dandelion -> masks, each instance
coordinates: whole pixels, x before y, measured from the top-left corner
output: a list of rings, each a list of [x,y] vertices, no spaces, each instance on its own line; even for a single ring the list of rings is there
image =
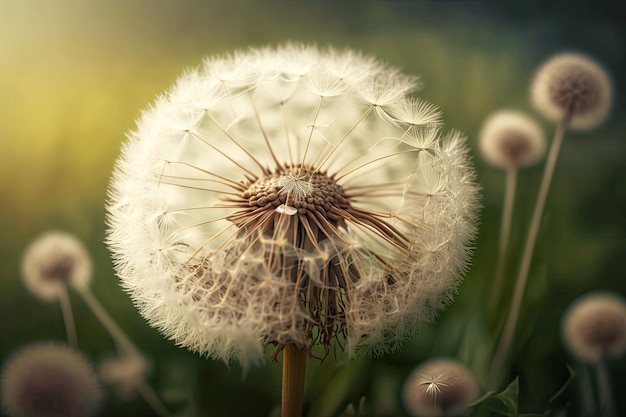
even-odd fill
[[[451,359],[432,359],[423,363],[413,370],[404,383],[402,395],[406,411],[411,415],[424,417],[451,416],[462,414],[470,403],[476,400],[480,393],[478,384],[474,376],[463,364]]]
[[[510,110],[500,110],[493,114],[485,121],[480,134],[480,149],[483,157],[488,163],[506,169],[506,186],[501,225],[498,258],[491,300],[491,309],[495,308],[501,297],[501,290],[505,264],[507,253],[517,180],[517,175],[519,168],[536,163],[545,153],[545,139],[542,131],[538,124],[523,113]]]
[[[554,56],[541,65],[537,70],[530,87],[531,99],[538,111],[557,123],[554,135],[549,148],[545,167],[521,259],[512,301],[494,357],[494,372],[499,371],[510,349],[517,324],[537,238],[545,205],[563,140],[567,127],[585,129],[596,127],[607,118],[611,105],[612,87],[608,75],[602,67],[584,55],[572,53],[562,53]]]
[[[604,291],[597,291],[582,296],[573,302],[564,314],[562,322],[562,340],[574,356],[588,362],[596,363],[604,359],[623,355],[626,350],[626,303],[623,297],[615,293]]]
[[[117,395],[128,398],[135,394],[145,382],[148,370],[148,363],[143,357],[130,354],[126,354],[108,358],[101,363],[98,371],[102,381],[113,387]]]
[[[567,119],[570,127],[580,129],[591,129],[601,124],[608,116],[612,102],[612,89],[611,82],[605,70],[595,61],[582,54],[569,52],[557,54],[548,60],[537,70],[531,86],[531,100],[536,109],[547,118],[556,122]]]
[[[1,375],[0,383],[2,394],[2,404],[10,417],[85,417],[94,416],[99,409],[103,398],[102,391],[97,377],[87,360],[79,353],[67,346],[51,343],[38,343],[20,349],[7,360]]]
[[[164,406],[159,398],[147,382],[147,379],[150,368],[149,362],[137,352],[123,353],[107,358],[99,365],[99,375],[103,382],[112,387],[115,393],[120,397],[124,399],[128,399],[139,393],[150,406],[157,416],[161,416],[166,417],[170,415],[168,410]]]
[[[489,164],[507,169],[512,168],[518,168],[531,165],[539,161],[545,155],[545,138],[539,125],[529,117],[520,112],[509,110],[500,110],[491,115],[485,122],[480,133],[480,150],[483,157]]]
[[[88,288],[92,275],[92,266],[90,256],[82,243],[72,235],[61,231],[49,231],[35,238],[24,251],[21,267],[23,280],[28,290],[36,296],[46,301],[59,300],[61,307],[69,344],[76,347],[77,339],[73,315],[67,287],[72,287],[78,290]]]
[[[591,363],[596,373],[597,389],[600,399],[602,414],[607,416],[614,415],[614,404],[609,372],[606,361],[611,358],[617,358],[623,355],[626,350],[626,302],[622,295],[607,291],[594,291],[578,298],[571,304],[563,315],[561,326],[561,337],[565,345],[574,356],[584,362]],[[593,407],[593,391],[588,383],[584,386],[584,397],[585,407],[590,411]],[[601,414],[599,410],[592,412],[596,414]],[[583,374],[582,379],[587,376]]]
[[[223,361],[238,360],[245,367],[262,359],[265,345],[275,345],[274,357],[283,350],[284,377],[302,385],[306,356],[326,356],[332,345],[353,354],[360,346],[375,354],[385,352],[433,319],[439,309],[451,301],[468,259],[468,243],[475,233],[477,190],[461,133],[438,134],[439,110],[408,96],[417,87],[416,80],[376,60],[351,51],[324,50],[311,46],[286,45],[281,47],[241,51],[228,56],[207,59],[201,68],[187,72],[143,114],[117,162],[108,194],[108,241],[120,280],[148,322],[181,345]]]
[[[22,275],[27,287],[36,295],[46,300],[58,297],[61,303],[64,320],[69,344],[73,346],[77,345],[76,331],[68,292],[68,288],[74,289],[85,302],[97,318],[109,333],[123,353],[139,360],[143,360],[141,352],[113,319],[91,291],[89,287],[92,276],[92,265],[90,256],[82,243],[75,237],[69,233],[57,231],[49,231],[34,239],[25,251],[22,263]],[[156,399],[156,395],[147,384],[142,387],[141,393],[151,405],[157,404],[157,414],[162,416],[168,414]]]

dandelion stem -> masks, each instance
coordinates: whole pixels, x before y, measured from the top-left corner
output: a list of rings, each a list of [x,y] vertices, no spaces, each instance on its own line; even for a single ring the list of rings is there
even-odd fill
[[[88,288],[85,288],[78,291],[88,306],[97,318],[106,329],[119,347],[127,354],[142,356],[138,349],[112,318]]]
[[[509,312],[494,356],[493,369],[498,375],[501,371],[502,366],[508,355],[515,331],[520,312],[521,304],[527,281],[534,249],[545,204],[561,146],[569,119],[569,112],[557,126],[551,143],[545,168],[529,229],[527,240],[525,245],[519,272],[517,279]]]
[[[591,374],[590,370],[586,364],[579,364],[577,368],[577,374],[580,387],[582,407],[582,416],[592,416],[596,414],[595,410],[596,410],[594,395],[593,385],[591,381]]]
[[[144,356],[130,339],[117,324],[87,287],[78,291],[86,303],[101,323],[106,329],[119,347],[128,355],[135,355],[140,358]],[[166,409],[150,386],[145,381],[137,388],[140,394],[158,416],[163,417],[169,417],[170,413]]]
[[[616,417],[614,406],[609,371],[606,363],[606,359],[603,358],[595,365],[597,377],[599,400],[600,405],[599,414],[604,417]]]
[[[302,412],[306,363],[306,351],[291,344],[285,346],[283,350],[283,365],[282,388],[282,417],[300,417]]]
[[[162,417],[170,417],[171,415],[162,403],[152,388],[144,381],[138,388],[140,394],[153,410],[157,416]]]
[[[72,307],[67,288],[63,288],[59,293],[59,301],[62,313],[68,344],[73,347],[77,347],[78,343],[77,339],[77,335]]]
[[[500,237],[497,266],[491,295],[490,308],[492,312],[499,306],[503,282],[504,267],[506,263],[512,216],[514,204],[517,179],[517,168],[514,166],[508,166],[506,174],[506,183],[505,196],[501,224]]]

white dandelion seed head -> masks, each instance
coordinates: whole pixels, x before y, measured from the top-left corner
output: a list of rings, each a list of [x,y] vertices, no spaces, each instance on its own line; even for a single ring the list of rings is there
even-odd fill
[[[487,162],[495,166],[506,168],[510,167],[519,168],[537,163],[545,154],[545,139],[542,129],[535,121],[521,112],[510,110],[500,110],[490,115],[484,123],[480,133],[480,150],[483,157]]]
[[[559,122],[570,113],[568,126],[582,130],[594,128],[602,123],[608,117],[612,103],[612,83],[605,69],[595,61],[580,53],[564,52],[555,55],[543,63],[536,71],[531,84],[531,101],[538,112],[548,119]]]
[[[38,297],[45,300],[56,300],[60,292],[65,291],[70,286],[78,289],[85,288],[90,284],[92,275],[92,265],[90,257],[82,242],[72,235],[62,231],[49,231],[35,238],[27,247],[24,252],[21,265],[22,277],[28,290]]]
[[[605,358],[620,357],[626,350],[626,302],[622,295],[607,291],[594,291],[578,298],[570,305],[564,314],[561,325],[561,337],[565,345],[574,356],[587,362],[596,363]]]
[[[241,51],[227,57],[207,59],[201,68],[185,73],[178,82],[143,113],[118,159],[109,190],[107,240],[121,281],[148,322],[181,345],[223,361],[238,360],[245,366],[262,359],[265,344],[293,344],[305,349],[321,346],[327,354],[331,344],[352,353],[361,347],[375,354],[390,350],[436,317],[437,311],[452,300],[469,258],[468,245],[475,234],[478,194],[464,136],[456,132],[441,136],[438,109],[406,95],[416,88],[415,79],[360,53],[297,45]]]
[[[405,381],[402,390],[402,397],[405,409],[410,415],[424,417],[454,416],[463,414],[468,404],[479,398],[480,390],[477,380],[466,366],[455,360],[442,358],[428,360],[421,364],[412,371]]]
[[[2,404],[8,415],[15,417],[90,417],[96,414],[102,402],[103,394],[99,381],[88,361],[79,353],[64,345],[52,343],[38,343],[21,348],[6,361],[0,377]]]

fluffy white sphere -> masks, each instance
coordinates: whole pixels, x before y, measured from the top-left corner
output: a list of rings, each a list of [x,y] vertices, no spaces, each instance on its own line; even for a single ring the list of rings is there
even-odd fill
[[[292,344],[305,349],[321,346],[327,351],[334,340],[351,352],[362,345],[375,353],[384,352],[434,318],[438,310],[451,301],[468,261],[468,245],[476,228],[477,190],[463,135],[455,132],[442,137],[439,132],[439,111],[433,106],[407,95],[417,87],[416,80],[374,59],[349,50],[320,49],[312,46],[286,45],[275,48],[255,49],[207,59],[201,68],[187,72],[143,114],[117,162],[109,190],[107,240],[114,257],[118,275],[146,319],[179,344],[222,360],[237,359],[245,365],[263,358],[263,346]]]

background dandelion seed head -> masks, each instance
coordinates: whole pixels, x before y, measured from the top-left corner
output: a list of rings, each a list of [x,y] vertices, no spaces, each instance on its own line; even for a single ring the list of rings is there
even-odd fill
[[[596,363],[603,359],[622,356],[626,350],[626,304],[623,295],[607,291],[595,291],[584,295],[573,301],[564,314],[562,320],[561,333],[563,342],[573,355],[587,362]]]
[[[405,381],[402,391],[402,396],[405,407],[409,415],[420,416],[454,416],[462,414],[468,404],[479,398],[480,390],[477,380],[468,368],[457,360],[442,358],[428,360],[416,367],[409,375]]]
[[[92,275],[92,266],[90,257],[84,245],[73,235],[59,231],[49,231],[38,236],[26,247],[22,260],[22,277],[27,288],[35,295],[45,300],[56,300],[60,291],[65,291],[68,286],[76,288],[85,288],[90,284]]]
[[[23,347],[12,355],[5,363],[0,380],[3,406],[10,416],[21,417],[89,417],[95,415],[101,405],[103,394],[98,380],[91,366],[83,356],[67,346],[51,343],[40,343]]]
[[[537,70],[531,84],[531,100],[537,111],[549,119],[558,122],[570,113],[569,124],[572,128],[583,129],[591,129],[601,124],[608,117],[612,103],[613,89],[611,80],[603,67],[592,59],[580,53],[564,52],[555,55],[544,62]]]
[[[480,133],[480,151],[486,161],[498,167],[513,167],[517,168],[535,164],[544,156],[546,147],[544,135],[539,125],[529,117],[522,113],[510,110],[499,110],[493,114],[485,121]]]

